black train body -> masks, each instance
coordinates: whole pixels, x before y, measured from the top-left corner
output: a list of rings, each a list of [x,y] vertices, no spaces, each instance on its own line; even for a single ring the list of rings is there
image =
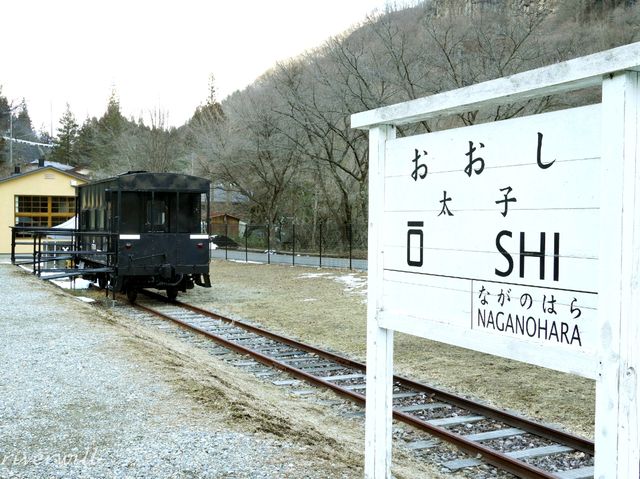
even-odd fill
[[[88,279],[97,279],[103,288],[108,282],[112,290],[126,293],[130,300],[134,301],[139,288],[152,287],[166,291],[169,299],[175,299],[178,291],[185,291],[198,285],[210,288],[208,226],[210,181],[190,175],[164,173],[130,172],[119,176],[78,186],[77,209],[79,213],[79,250],[91,251],[80,258],[90,267],[110,266],[114,272],[90,274]]]

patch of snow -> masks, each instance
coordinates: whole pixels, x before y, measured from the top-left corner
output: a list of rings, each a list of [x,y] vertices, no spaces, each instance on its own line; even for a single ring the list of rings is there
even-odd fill
[[[355,275],[344,275],[332,278],[346,286],[345,292],[346,290],[347,292],[366,287],[367,283],[366,279],[354,276]]]
[[[301,301],[303,302],[310,302],[317,301],[317,299],[313,298],[306,298]]]
[[[349,274],[340,276],[336,276],[328,272],[319,272],[317,273],[305,273],[297,277],[300,279],[310,279],[323,277],[329,279],[342,283],[345,287],[344,292],[367,296],[367,278],[354,275],[355,274]],[[364,301],[366,304],[366,299]]]
[[[51,282],[64,289],[88,289],[93,283],[90,281],[83,279],[76,279],[75,282],[67,279],[68,280],[50,280]],[[42,276],[44,277],[44,273]]]
[[[53,227],[55,229],[76,229],[77,227],[77,219],[78,219],[77,215],[73,217],[62,223],[58,225]]]
[[[317,273],[305,273],[297,277],[300,279],[311,279],[326,276],[330,274],[326,272],[321,272]]]
[[[53,276],[57,274],[56,272],[42,272],[40,275],[41,278],[45,279],[51,276]],[[61,281],[65,281],[67,280],[63,280]],[[53,282],[55,282],[54,280]]]
[[[95,300],[91,298],[80,296],[78,296],[75,298],[83,302],[87,303],[91,303],[95,302]]]

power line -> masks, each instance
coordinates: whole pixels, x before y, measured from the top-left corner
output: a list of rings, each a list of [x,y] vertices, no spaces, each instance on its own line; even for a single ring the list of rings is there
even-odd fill
[[[9,141],[19,143],[45,147],[49,148],[53,148],[55,145],[51,144],[47,144],[36,142],[25,140],[14,138],[7,137],[3,136],[2,138]]]

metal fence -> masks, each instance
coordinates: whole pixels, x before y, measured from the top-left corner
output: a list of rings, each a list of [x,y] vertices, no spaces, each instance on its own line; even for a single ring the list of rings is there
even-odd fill
[[[367,270],[367,224],[340,224],[325,222],[314,225],[306,224],[238,224],[228,223],[211,225],[211,258],[250,262],[270,263],[323,267],[347,268],[361,270]]]
[[[30,265],[34,275],[40,276],[45,275],[49,279],[93,275],[113,272],[116,264],[118,252],[113,243],[117,235],[105,232],[82,232],[75,229],[65,228],[31,227],[11,227],[11,250],[10,259],[13,264],[24,265]],[[78,267],[80,256],[96,263],[96,267]],[[18,248],[31,251],[20,253],[16,252]]]

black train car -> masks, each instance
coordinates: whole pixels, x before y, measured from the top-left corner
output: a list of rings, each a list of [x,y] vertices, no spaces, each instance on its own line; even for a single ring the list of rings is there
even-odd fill
[[[208,230],[210,181],[202,178],[180,174],[137,172],[129,172],[119,176],[79,186],[77,195],[79,218],[78,234],[79,250],[93,252],[80,258],[89,267],[110,266],[113,273],[97,273],[88,279],[97,279],[102,288],[108,284],[115,292],[125,292],[131,302],[135,301],[138,289],[148,287],[166,290],[168,298],[174,300],[178,292],[193,288],[195,284],[210,288]]]

